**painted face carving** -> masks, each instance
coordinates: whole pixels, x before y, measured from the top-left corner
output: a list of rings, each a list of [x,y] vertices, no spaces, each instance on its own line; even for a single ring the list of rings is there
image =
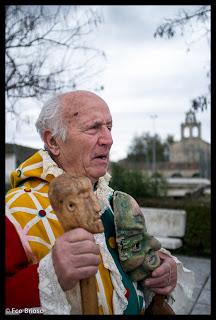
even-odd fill
[[[116,232],[116,240],[118,247],[120,261],[123,269],[133,281],[138,281],[147,278],[155,268],[159,266],[160,262],[160,259],[156,252],[162,247],[159,241],[147,232],[144,216],[137,202],[129,195],[119,191],[115,191],[113,199],[114,217]]]
[[[68,173],[64,173],[51,181],[49,189],[49,194],[50,202],[53,208],[57,215],[59,220],[62,225],[64,230],[67,231],[77,227],[81,227],[92,233],[96,233],[103,232],[103,225],[99,214],[100,210],[100,206],[96,197],[92,189],[92,185],[90,179],[86,177],[74,177]]]

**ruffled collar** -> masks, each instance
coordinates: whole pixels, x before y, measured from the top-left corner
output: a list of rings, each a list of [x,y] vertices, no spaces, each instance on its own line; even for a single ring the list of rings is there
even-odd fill
[[[60,168],[59,167],[54,161],[46,150],[42,150],[42,148],[39,152],[42,158],[43,166],[42,164],[43,170],[43,171],[41,175],[41,178],[46,180],[46,179],[48,175],[54,175],[52,176],[56,177],[64,173],[64,170]]]

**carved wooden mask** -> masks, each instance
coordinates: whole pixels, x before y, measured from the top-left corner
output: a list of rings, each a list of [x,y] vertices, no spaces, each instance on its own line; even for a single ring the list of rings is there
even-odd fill
[[[65,173],[51,180],[48,195],[49,193],[50,202],[54,210],[57,215],[59,220],[62,225],[64,230],[67,231],[74,228],[81,227],[92,233],[98,233],[103,232],[104,228],[99,214],[100,210],[100,206],[96,197],[93,191],[93,188],[90,179],[86,177],[75,177],[67,173]]]

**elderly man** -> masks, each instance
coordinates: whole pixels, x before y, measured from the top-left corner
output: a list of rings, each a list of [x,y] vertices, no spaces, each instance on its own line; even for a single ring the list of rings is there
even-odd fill
[[[63,94],[48,101],[41,110],[36,126],[44,143],[44,150],[40,150],[20,165],[11,175],[12,189],[6,194],[6,306],[9,311],[24,309],[28,312],[43,312],[49,314],[74,314],[79,313],[76,297],[76,289],[80,280],[95,275],[97,280],[99,314],[140,314],[146,309],[154,293],[159,293],[167,296],[170,302],[174,300],[179,292],[190,296],[191,292],[190,282],[191,272],[183,267],[180,261],[171,255],[164,249],[159,250],[161,265],[153,271],[151,278],[145,281],[146,294],[123,272],[116,253],[114,224],[112,219],[113,213],[111,203],[113,191],[108,185],[109,179],[107,172],[110,148],[113,142],[111,133],[112,125],[112,118],[108,107],[104,100],[95,94],[87,91],[80,90]],[[95,193],[101,204],[101,217],[104,227],[104,232],[94,235],[82,228],[76,228],[63,234],[62,228],[49,202],[48,193],[49,184],[53,178],[58,176],[65,172],[79,176],[85,176],[90,179]],[[65,294],[69,289],[74,291],[74,303],[69,304]]]

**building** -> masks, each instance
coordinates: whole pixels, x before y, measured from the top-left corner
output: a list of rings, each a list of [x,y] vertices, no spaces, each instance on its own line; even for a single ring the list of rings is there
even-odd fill
[[[196,176],[210,179],[210,159],[211,155],[210,144],[201,138],[201,123],[196,121],[195,113],[191,110],[186,113],[186,117],[185,122],[181,124],[181,140],[170,145],[170,157],[169,161],[176,170],[176,172],[172,174],[178,176],[191,177]],[[189,166],[184,168],[184,164],[190,165]]]
[[[201,178],[210,179],[211,173],[210,167],[211,165],[211,153],[210,144],[201,138],[201,123],[196,121],[195,113],[190,110],[186,115],[185,122],[181,124],[180,128],[181,132],[181,140],[173,143],[168,146],[166,151],[167,155],[167,160],[162,162],[157,162],[155,166],[156,171],[164,176],[164,177],[169,178],[173,177],[178,178],[182,177],[185,178],[195,178],[193,177]],[[148,163],[142,160],[137,162],[126,159],[118,161],[119,163],[128,168],[141,170],[150,175],[152,174],[153,170],[152,163]]]
[[[169,145],[167,150],[167,161],[161,162],[157,162],[155,166],[156,172],[160,173],[167,179],[168,187],[168,196],[175,197],[182,197],[186,195],[203,193],[204,194],[211,194],[211,145],[202,139],[201,134],[201,123],[197,122],[195,114],[191,109],[186,113],[185,122],[180,124],[181,136],[180,140]],[[119,161],[119,163],[129,169],[137,169],[142,171],[146,174],[152,175],[153,171],[152,163],[147,163],[144,161],[137,161],[137,162],[126,159]]]
[[[15,144],[6,143],[5,146],[5,181],[6,189],[7,191],[10,186],[10,175],[13,170],[20,164],[30,156],[35,153],[38,149],[36,149],[28,147]]]

